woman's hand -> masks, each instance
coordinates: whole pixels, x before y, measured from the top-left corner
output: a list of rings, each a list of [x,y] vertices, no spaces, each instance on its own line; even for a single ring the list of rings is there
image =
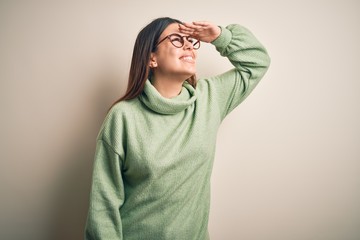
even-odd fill
[[[196,22],[180,24],[179,25],[179,31],[184,34],[191,36],[199,40],[205,42],[209,42],[207,43],[214,41],[220,34],[221,33],[221,29],[216,25],[212,23],[204,21],[198,21]]]

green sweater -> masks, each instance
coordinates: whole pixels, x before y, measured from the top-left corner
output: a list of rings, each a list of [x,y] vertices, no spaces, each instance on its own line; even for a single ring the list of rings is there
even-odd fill
[[[222,29],[221,35],[212,43],[220,54],[228,58],[235,68],[223,74],[206,79],[200,79],[195,89],[185,81],[180,95],[170,99],[163,98],[148,80],[143,93],[133,100],[121,101],[111,109],[105,119],[98,136],[95,157],[89,210],[85,232],[85,239],[166,240],[202,240],[209,239],[208,222],[210,203],[210,178],[213,164],[217,131],[223,118],[245,99],[257,84],[268,68],[270,60],[265,49],[246,28],[234,24]]]

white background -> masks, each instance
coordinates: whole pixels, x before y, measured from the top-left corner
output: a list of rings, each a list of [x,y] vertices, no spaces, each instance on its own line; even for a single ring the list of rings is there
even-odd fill
[[[224,0],[215,2],[198,0],[168,1],[14,1],[0,0],[0,101],[1,105],[0,198],[0,239],[55,240],[82,239],[86,217],[96,136],[108,107],[125,92],[133,45],[138,31],[154,18],[168,16],[185,21],[206,20],[225,26],[232,23],[239,23],[249,28],[266,47],[272,59],[271,67],[256,89],[223,123],[219,132],[212,182],[212,201],[209,228],[212,240],[360,240],[360,80],[359,76],[360,60],[360,3],[354,0],[340,1],[243,1]],[[210,76],[227,70],[232,66],[216,52],[213,46],[204,44],[199,51],[198,77]]]

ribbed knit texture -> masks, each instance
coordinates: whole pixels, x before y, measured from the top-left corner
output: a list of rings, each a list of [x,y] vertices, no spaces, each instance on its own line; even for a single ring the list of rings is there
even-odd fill
[[[229,59],[235,68],[218,76],[199,80],[196,90],[189,84],[185,82],[181,94],[171,99],[163,98],[148,80],[143,92],[138,98],[116,104],[109,112],[98,135],[89,210],[85,234],[85,239],[164,240],[209,240],[208,223],[210,200],[210,179],[213,163],[217,131],[221,122],[227,114],[243,101],[257,84],[268,68],[270,60],[264,48],[247,29],[238,25],[230,25],[222,29],[221,35],[212,43],[221,54]]]

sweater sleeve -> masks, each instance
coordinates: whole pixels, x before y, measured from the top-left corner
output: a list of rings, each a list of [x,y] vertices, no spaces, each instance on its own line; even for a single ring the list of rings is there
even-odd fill
[[[213,92],[212,96],[216,99],[222,119],[244,100],[252,91],[261,79],[269,67],[270,59],[265,48],[262,45],[253,35],[248,29],[237,24],[233,24],[226,27],[220,27],[222,31],[219,37],[212,42],[212,43],[221,55],[227,57],[235,68],[220,75],[208,79],[209,89]]]
[[[121,172],[121,159],[119,154],[115,152],[113,148],[105,141],[99,137],[97,143],[93,171],[92,183],[90,195],[90,203],[85,230],[85,239],[88,240],[115,239],[119,240],[122,239],[122,225],[120,212],[120,208],[124,201],[124,190]]]

